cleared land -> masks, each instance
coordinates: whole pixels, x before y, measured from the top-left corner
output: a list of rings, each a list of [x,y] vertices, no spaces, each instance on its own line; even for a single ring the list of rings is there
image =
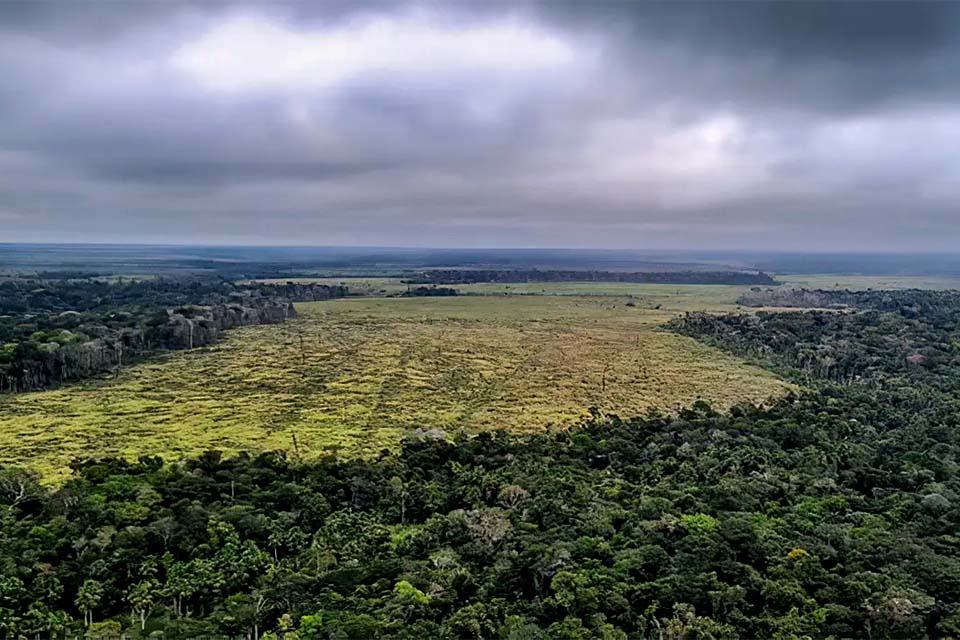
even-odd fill
[[[627,298],[571,296],[467,296],[451,298],[350,299],[298,305],[302,317],[284,324],[236,329],[216,347],[171,353],[155,361],[128,368],[115,377],[48,391],[0,398],[0,462],[28,464],[52,480],[62,477],[71,458],[115,454],[131,457],[159,453],[170,459],[212,448],[228,451],[283,449],[311,457],[328,453],[369,455],[397,444],[404,432],[417,427],[478,430],[502,427],[525,430],[568,425],[583,417],[590,406],[629,416],[657,406],[669,410],[701,398],[721,407],[740,401],[760,402],[785,391],[789,386],[768,372],[749,366],[689,339],[662,331],[658,325],[675,312],[696,308],[730,309],[740,287],[617,285],[632,287],[635,307],[626,306]]]

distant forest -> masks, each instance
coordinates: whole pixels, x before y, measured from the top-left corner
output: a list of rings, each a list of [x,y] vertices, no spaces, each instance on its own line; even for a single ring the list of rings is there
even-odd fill
[[[404,297],[444,297],[457,296],[459,292],[455,288],[432,286],[420,286],[409,288],[401,294]]]
[[[499,269],[494,270],[480,269],[437,269],[418,272],[415,276],[405,276],[405,281],[414,284],[464,284],[489,282],[498,283],[553,282],[619,282],[673,284],[754,285],[773,285],[780,284],[769,275],[763,272],[719,271],[656,271],[634,272],[580,270],[521,270]]]
[[[529,269],[586,270],[630,272],[713,270],[748,270],[775,273],[894,275],[960,275],[960,254],[815,253],[714,251],[541,249],[461,249],[439,248],[204,246],[32,244],[0,243],[0,277],[4,271],[24,275],[45,272],[50,276],[95,273],[100,275],[121,273],[177,275],[216,275],[234,279],[306,277],[324,274],[339,275],[383,276],[426,269]]]
[[[898,292],[883,290],[852,291],[848,290],[813,290],[802,288],[754,288],[740,296],[736,302],[744,306],[755,307],[834,308],[849,308],[897,313],[911,317],[928,316],[932,314],[952,313],[960,310],[960,302],[956,291],[938,291],[914,289]]]
[[[163,350],[191,348],[213,344],[224,330],[245,325],[281,322],[296,314],[292,302],[344,297],[347,287],[288,283],[280,285],[238,284],[217,279],[156,279],[126,281],[18,279],[0,282],[0,393],[42,389],[55,384],[116,370],[138,358]]]
[[[739,406],[722,415],[701,402],[672,416],[657,413],[629,419],[599,414],[578,429],[529,435],[486,433],[471,437],[428,430],[409,434],[400,453],[384,452],[376,459],[303,461],[280,453],[226,458],[215,452],[178,464],[157,459],[76,461],[74,478],[56,489],[42,487],[30,472],[10,467],[0,470],[0,635],[31,637],[83,632],[175,637],[215,634],[246,638],[590,640],[663,639],[940,638],[960,636],[960,365],[959,294],[907,291],[856,294],[849,310],[717,315],[687,314],[668,327],[751,359],[806,384],[803,391],[764,407]]]

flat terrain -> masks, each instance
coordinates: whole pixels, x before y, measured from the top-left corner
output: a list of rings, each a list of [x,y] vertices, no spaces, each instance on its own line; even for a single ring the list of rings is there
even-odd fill
[[[722,304],[735,299],[744,287],[716,285],[680,285],[634,283],[567,282],[563,283],[483,283],[448,285],[465,294],[500,295],[537,295],[638,296],[662,301],[662,298],[679,295],[690,299],[694,305]],[[869,289],[904,289],[911,288],[941,290],[960,289],[960,277],[942,276],[882,276],[807,274],[783,274],[775,277],[786,286],[807,288],[864,290]],[[282,278],[257,280],[261,282],[280,283],[291,281],[304,283],[345,284],[356,295],[395,295],[406,290],[408,286],[396,278],[325,277],[321,278]]]
[[[529,283],[479,283],[444,285],[455,289],[463,295],[524,296],[559,296],[616,297],[631,299],[640,306],[651,308],[657,305],[667,305],[676,311],[712,308],[719,309],[731,309],[734,301],[748,287],[731,285],[683,285],[609,282],[560,282],[542,283],[533,282]],[[294,282],[306,284],[346,285],[352,295],[369,296],[387,296],[401,294],[409,288],[399,278],[375,277],[324,277],[320,278],[291,278],[261,279],[254,281],[275,284]]]
[[[43,392],[0,397],[0,462],[28,463],[54,480],[66,473],[65,465],[75,456],[160,454],[173,458],[212,448],[228,451],[282,449],[310,456],[334,453],[365,456],[396,445],[405,431],[418,427],[474,430],[501,427],[526,431],[571,424],[585,415],[589,407],[631,416],[655,406],[670,410],[702,398],[720,407],[744,400],[759,402],[786,391],[788,385],[761,369],[749,366],[689,339],[662,331],[658,326],[672,314],[690,308],[728,308],[738,292],[724,287],[633,285],[647,290],[634,296],[636,307],[625,306],[626,298],[571,296],[467,296],[451,298],[350,299],[298,305],[301,317],[285,324],[239,328],[214,347],[167,354],[156,361],[127,368],[117,376]]]

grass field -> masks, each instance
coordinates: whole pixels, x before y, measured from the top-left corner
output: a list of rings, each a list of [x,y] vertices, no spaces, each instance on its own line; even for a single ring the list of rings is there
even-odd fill
[[[763,401],[789,387],[769,373],[742,363],[689,339],[662,331],[658,326],[673,313],[692,308],[728,308],[738,292],[721,287],[661,287],[645,284],[645,293],[636,292],[637,307],[625,306],[626,298],[567,296],[467,296],[451,298],[359,298],[298,305],[301,317],[285,324],[239,328],[214,347],[168,354],[151,362],[126,369],[114,378],[89,381],[55,390],[0,398],[0,462],[29,464],[54,482],[66,473],[65,465],[76,456],[161,454],[173,458],[214,448],[227,451],[293,449],[306,456],[325,454],[367,455],[397,444],[405,431],[418,427],[479,430],[500,427],[526,431],[568,425],[580,419],[590,406],[628,416],[655,406],[670,410],[702,398],[722,407],[742,400]]]

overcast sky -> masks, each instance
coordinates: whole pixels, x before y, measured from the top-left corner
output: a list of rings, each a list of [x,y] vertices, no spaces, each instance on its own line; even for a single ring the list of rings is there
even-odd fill
[[[960,3],[727,4],[547,3],[278,3],[70,2],[0,2],[0,241],[157,242],[167,243],[848,250],[952,250],[960,248]]]

